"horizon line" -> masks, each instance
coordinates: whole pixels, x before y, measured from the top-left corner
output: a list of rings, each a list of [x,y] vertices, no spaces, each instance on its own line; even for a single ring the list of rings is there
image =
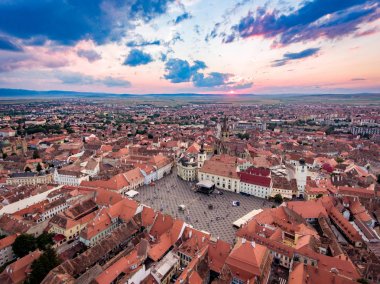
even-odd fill
[[[358,92],[350,93],[352,92],[331,93],[327,92],[315,93],[293,93],[289,92],[285,93],[232,93],[204,93],[188,92],[166,93],[120,93],[104,92],[84,91],[62,90],[53,89],[49,90],[26,89],[6,88],[0,88],[0,92],[5,91],[18,92],[16,91],[25,92],[37,92],[46,93],[59,92],[63,93],[84,94],[110,95],[121,96],[125,95],[138,96],[161,95],[200,95],[223,96],[228,96],[232,97],[239,96],[271,96],[294,95],[306,95],[310,96],[315,95],[380,95],[380,90],[376,92]],[[4,96],[5,94],[0,93],[0,96]]]

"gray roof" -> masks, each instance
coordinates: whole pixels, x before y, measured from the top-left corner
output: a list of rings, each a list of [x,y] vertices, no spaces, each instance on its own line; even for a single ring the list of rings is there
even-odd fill
[[[33,177],[37,175],[37,173],[33,172],[22,172],[18,173],[13,173],[9,176],[12,178],[20,178],[24,177],[25,178],[29,177]]]

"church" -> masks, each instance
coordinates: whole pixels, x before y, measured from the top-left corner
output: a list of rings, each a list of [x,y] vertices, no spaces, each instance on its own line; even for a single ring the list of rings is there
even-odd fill
[[[244,159],[250,158],[250,156],[247,145],[249,142],[231,137],[230,131],[230,127],[229,125],[227,116],[224,116],[222,124],[220,131],[217,135],[218,140],[216,142],[214,154],[226,154]]]

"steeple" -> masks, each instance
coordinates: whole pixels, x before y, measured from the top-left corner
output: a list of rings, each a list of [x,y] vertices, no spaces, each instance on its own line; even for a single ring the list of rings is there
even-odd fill
[[[198,154],[198,168],[201,168],[203,165],[205,161],[207,156],[206,155],[206,151],[204,149],[204,143],[202,143],[201,146],[201,148]]]
[[[227,116],[224,116],[223,120],[222,131],[222,140],[224,141],[228,140],[230,135],[229,131],[228,120]]]
[[[204,143],[201,144],[200,153],[204,153],[205,149],[204,151]]]

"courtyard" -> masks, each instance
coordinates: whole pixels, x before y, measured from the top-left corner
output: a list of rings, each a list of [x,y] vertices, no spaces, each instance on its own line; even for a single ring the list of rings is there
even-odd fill
[[[233,227],[232,223],[241,217],[253,210],[268,207],[272,207],[273,203],[263,199],[250,196],[244,196],[233,192],[223,191],[223,195],[217,194],[217,190],[209,196],[201,193],[197,193],[192,190],[194,184],[180,179],[176,174],[174,169],[173,173],[156,182],[154,186],[146,185],[138,189],[139,195],[135,199],[155,209],[184,220],[198,229],[206,231],[211,233],[213,237],[218,237],[230,243],[233,243],[236,229]],[[233,201],[239,201],[241,206],[232,206]],[[179,209],[178,205],[186,205],[184,210]]]

